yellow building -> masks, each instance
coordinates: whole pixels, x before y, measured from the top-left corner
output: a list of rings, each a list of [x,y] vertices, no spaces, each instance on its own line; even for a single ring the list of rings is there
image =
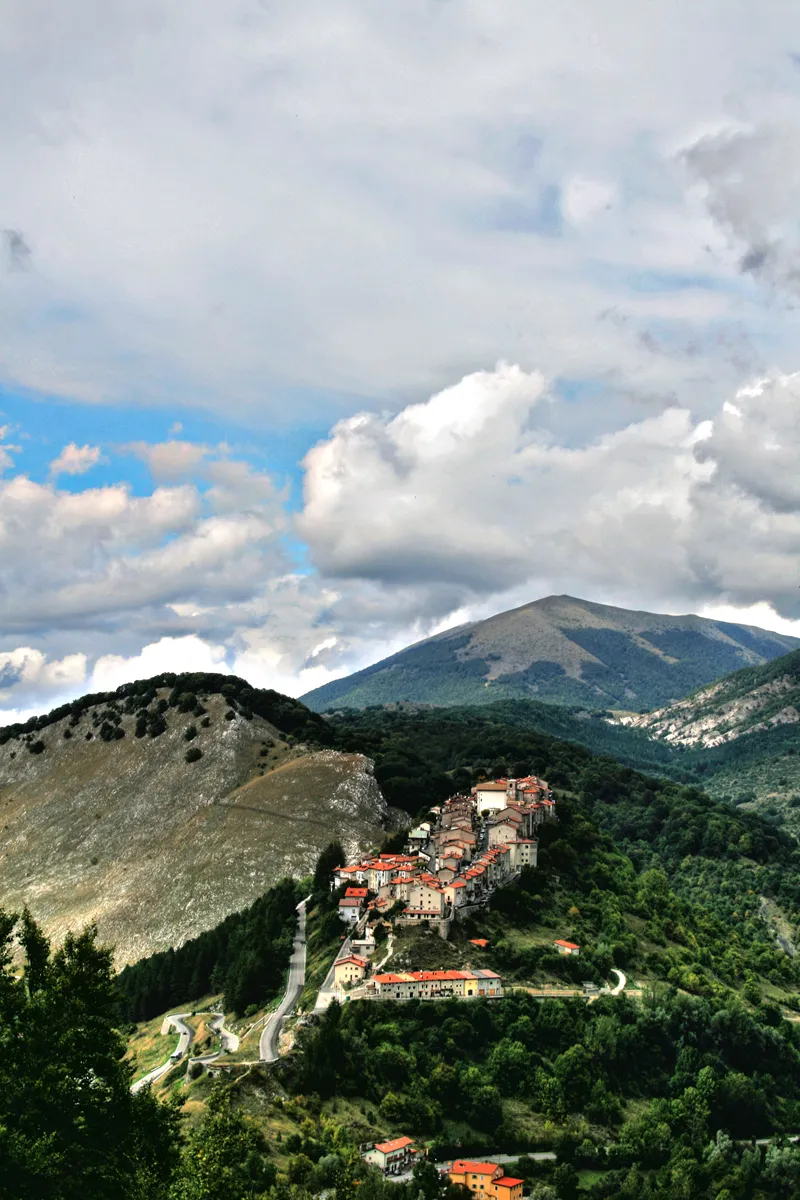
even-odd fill
[[[367,967],[367,960],[356,955],[352,955],[337,961],[334,966],[334,987],[341,987],[348,984],[360,982],[364,979]]]
[[[456,1160],[449,1174],[450,1181],[468,1188],[480,1200],[521,1200],[524,1180],[506,1176],[501,1166],[493,1163]]]

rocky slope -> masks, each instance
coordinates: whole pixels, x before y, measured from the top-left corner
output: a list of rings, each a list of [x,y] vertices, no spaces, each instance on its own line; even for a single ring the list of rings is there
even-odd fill
[[[736,740],[746,734],[763,733],[784,725],[796,725],[800,719],[800,652],[794,652],[759,668],[742,670],[701,689],[680,701],[646,714],[621,716],[618,723],[645,731],[651,736],[676,745],[711,748]]]
[[[309,692],[302,700],[317,712],[330,708],[410,701],[438,704],[471,704],[521,696],[588,707],[642,710],[664,705],[725,674],[745,666],[762,664],[799,646],[798,640],[752,627],[705,619],[692,615],[676,617],[615,608],[565,596],[551,596],[486,620],[453,629],[409,648],[362,671]]]
[[[165,707],[170,688],[153,689],[146,733],[140,701],[101,703],[28,732],[0,730],[0,906],[14,910],[27,903],[53,937],[95,920],[104,939],[115,944],[119,965],[193,936],[250,902],[285,874],[302,875],[311,871],[321,848],[337,836],[352,855],[380,842],[390,817],[367,758],[309,747],[225,695],[197,695],[195,714]],[[197,761],[186,762],[187,752],[200,750]]]

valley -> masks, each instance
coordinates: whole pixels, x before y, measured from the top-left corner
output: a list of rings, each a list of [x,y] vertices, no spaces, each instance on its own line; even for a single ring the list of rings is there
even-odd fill
[[[462,1154],[518,1156],[514,1171],[530,1188],[555,1182],[565,1153],[585,1194],[611,1197],[631,1170],[669,1173],[694,1118],[692,1095],[702,1086],[708,1099],[697,1156],[718,1123],[738,1138],[800,1128],[800,1043],[795,1046],[800,997],[800,853],[792,839],[753,811],[708,797],[693,781],[697,760],[733,746],[680,748],[606,712],[515,701],[457,709],[405,704],[316,718],[298,705],[279,716],[281,699],[236,682],[237,695],[198,675],[145,683],[112,703],[107,696],[3,737],[5,808],[66,778],[68,803],[40,803],[42,834],[59,818],[62,838],[41,867],[63,858],[66,879],[81,851],[66,839],[101,793],[117,790],[135,814],[112,851],[127,866],[125,840],[139,846],[142,808],[126,789],[154,788],[172,868],[159,871],[159,893],[132,914],[143,942],[130,941],[115,983],[124,1000],[114,1019],[125,1032],[129,1054],[142,1103],[180,1102],[188,1155],[223,1137],[251,1147],[253,1169],[278,1200],[293,1186],[310,1199],[345,1177],[390,1200],[392,1184],[365,1170],[363,1147],[409,1139],[441,1163]],[[195,846],[207,833],[228,854],[216,876],[223,900],[186,919],[184,875],[195,870],[194,885],[215,870],[175,835],[185,827]],[[654,1121],[667,1129],[660,1150],[646,1149]],[[684,1053],[678,1030],[688,1030],[698,1053]],[[205,765],[209,773],[187,787],[184,773]],[[56,922],[48,928],[70,953],[70,938]],[[300,963],[297,937],[302,913],[306,938]],[[101,937],[113,922],[100,905]],[[264,863],[274,863],[282,878],[270,881]],[[234,819],[250,832],[235,840]],[[248,874],[259,854],[262,875]]]

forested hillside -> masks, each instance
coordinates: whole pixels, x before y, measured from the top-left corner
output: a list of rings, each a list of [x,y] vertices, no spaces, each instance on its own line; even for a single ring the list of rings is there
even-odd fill
[[[243,1013],[250,1005],[263,1005],[281,990],[291,953],[297,918],[295,909],[301,898],[297,881],[286,879],[267,892],[244,911],[232,914],[215,927],[173,949],[150,956],[123,970],[116,981],[123,998],[122,1013],[128,1022],[146,1021],[176,1005],[213,993],[222,993],[225,1011]]]

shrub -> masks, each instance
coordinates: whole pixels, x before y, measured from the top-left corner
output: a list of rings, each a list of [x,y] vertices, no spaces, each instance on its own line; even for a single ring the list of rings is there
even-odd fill
[[[197,727],[193,724],[186,728],[183,736],[185,741],[189,742],[193,740],[197,735]]]
[[[45,749],[44,741],[38,740],[33,742],[29,742],[27,745],[29,752],[33,754],[41,754]]]
[[[185,761],[188,763],[192,763],[198,761],[202,756],[202,751],[197,747],[192,747],[185,753]]]

